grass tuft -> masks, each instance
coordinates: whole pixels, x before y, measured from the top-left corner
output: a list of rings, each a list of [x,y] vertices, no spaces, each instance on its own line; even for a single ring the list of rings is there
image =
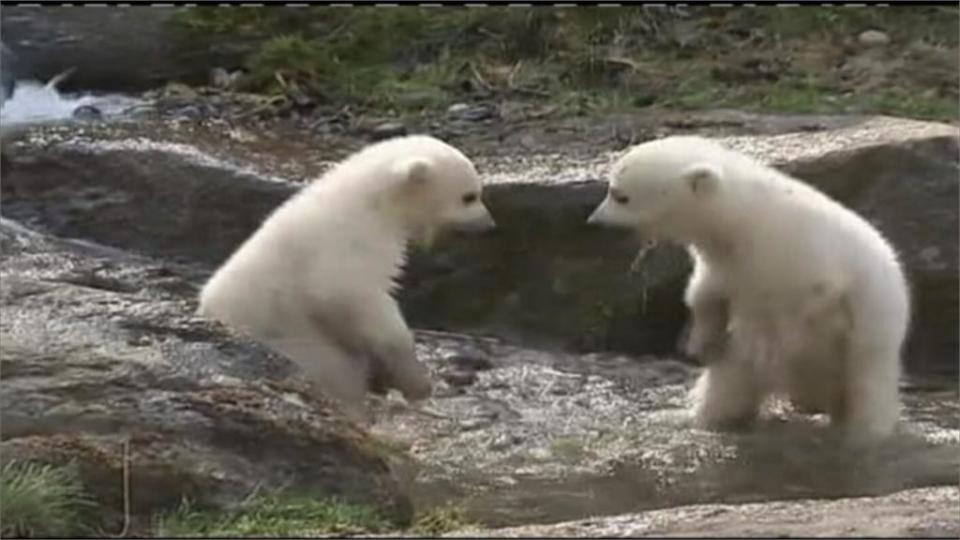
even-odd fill
[[[195,508],[189,501],[185,501],[174,511],[158,518],[155,535],[162,537],[235,537],[254,536],[307,537],[325,534],[351,534],[384,532],[390,529],[390,523],[371,507],[347,503],[334,499],[318,500],[302,497],[294,497],[271,494],[254,496],[231,512],[214,512]]]
[[[465,511],[461,506],[451,504],[446,505],[434,508],[424,513],[416,518],[410,532],[414,534],[430,537],[436,537],[447,533],[474,525],[472,521],[467,518]]]
[[[84,490],[74,465],[58,466],[26,462],[9,461],[0,471],[0,537],[60,537],[75,536],[85,532],[84,521],[85,514],[94,506]]]

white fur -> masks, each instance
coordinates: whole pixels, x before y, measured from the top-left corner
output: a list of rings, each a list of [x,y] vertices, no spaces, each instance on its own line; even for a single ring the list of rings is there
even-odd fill
[[[590,219],[592,223],[631,227],[647,235],[688,245],[696,266],[684,296],[694,321],[686,351],[708,364],[692,393],[694,415],[704,426],[719,427],[753,420],[764,398],[772,394],[787,395],[801,410],[829,412],[833,423],[845,426],[854,438],[890,435],[899,417],[898,383],[901,350],[909,326],[909,293],[897,255],[881,234],[864,219],[811,186],[706,139],[686,136],[668,138],[636,146],[614,165],[608,196]],[[630,197],[626,204],[616,202],[613,195]]]
[[[449,227],[479,230],[495,226],[479,197],[483,186],[473,165],[459,150],[428,136],[409,136],[377,143],[357,152],[279,207],[212,277],[200,293],[200,313],[251,335],[299,364],[323,394],[341,401],[348,413],[361,415],[371,375],[383,376],[410,400],[426,399],[432,389],[428,371],[415,357],[414,341],[392,293],[402,269],[408,240],[429,243],[437,230]],[[478,196],[476,201],[467,205],[462,197],[470,192]]]

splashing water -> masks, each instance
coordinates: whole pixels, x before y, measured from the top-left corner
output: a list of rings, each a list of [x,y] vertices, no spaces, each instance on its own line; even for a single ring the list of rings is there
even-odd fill
[[[90,94],[62,94],[56,89],[57,78],[45,84],[35,81],[17,81],[13,95],[5,100],[0,111],[0,127],[5,133],[40,124],[68,122],[74,119],[79,109],[91,107],[96,110],[95,116],[105,119],[121,115],[140,103],[139,99],[117,94],[98,96]]]

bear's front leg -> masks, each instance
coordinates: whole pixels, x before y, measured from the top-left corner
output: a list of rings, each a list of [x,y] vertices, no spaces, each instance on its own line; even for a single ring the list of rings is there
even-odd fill
[[[685,296],[685,300],[690,310],[692,322],[687,338],[682,350],[685,354],[698,360],[701,364],[708,365],[725,355],[729,340],[730,300],[719,287],[704,276],[703,270],[695,272],[688,286]]]
[[[432,383],[428,368],[417,360],[413,335],[409,329],[394,299],[388,293],[370,293],[336,301],[329,299],[323,304],[324,309],[317,309],[312,316],[316,324],[325,328],[345,350],[353,351],[359,362],[368,361],[365,379],[368,391],[383,394],[390,388],[397,388],[408,401],[417,401],[428,398],[432,391]]]

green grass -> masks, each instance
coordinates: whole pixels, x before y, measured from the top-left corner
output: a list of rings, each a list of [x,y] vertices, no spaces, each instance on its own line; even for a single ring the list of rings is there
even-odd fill
[[[234,537],[267,536],[305,537],[321,535],[371,534],[397,532],[399,528],[370,507],[347,503],[334,499],[317,500],[274,493],[255,495],[231,512],[222,512],[197,509],[186,500],[175,510],[157,518],[153,534],[158,537]],[[432,509],[415,517],[414,522],[405,532],[416,535],[435,536],[471,525],[462,507],[451,504]]]
[[[3,537],[65,537],[81,535],[88,532],[84,524],[86,514],[94,506],[85,493],[75,467],[46,465],[30,462],[10,461],[0,469],[0,531]]]
[[[958,117],[957,22],[960,11],[956,6],[868,8],[825,7],[687,8],[618,7],[530,8],[313,7],[296,9],[195,7],[182,11],[176,21],[189,32],[213,41],[227,36],[242,37],[260,44],[247,58],[242,90],[277,94],[296,91],[316,96],[321,103],[349,104],[394,112],[415,112],[476,98],[502,98],[550,101],[564,114],[587,114],[655,106],[696,109],[734,106],[758,111],[883,113],[928,118]],[[836,65],[864,52],[856,46],[856,35],[869,28],[887,32],[893,41],[872,60],[877,79],[868,89],[843,79]],[[737,64],[757,58],[774,63],[776,73],[769,78],[736,72]],[[729,81],[714,71],[733,66],[735,74]],[[811,63],[802,59],[823,57]]]
[[[454,504],[448,504],[430,510],[415,518],[414,523],[409,532],[418,535],[429,537],[434,537],[474,525],[472,521],[467,518],[465,511],[461,506]]]
[[[232,512],[213,512],[194,508],[188,501],[172,512],[157,519],[156,537],[199,537],[292,536],[314,536],[322,534],[350,534],[383,532],[391,529],[391,524],[373,508],[344,502],[334,499],[321,500],[272,494],[254,496]]]

